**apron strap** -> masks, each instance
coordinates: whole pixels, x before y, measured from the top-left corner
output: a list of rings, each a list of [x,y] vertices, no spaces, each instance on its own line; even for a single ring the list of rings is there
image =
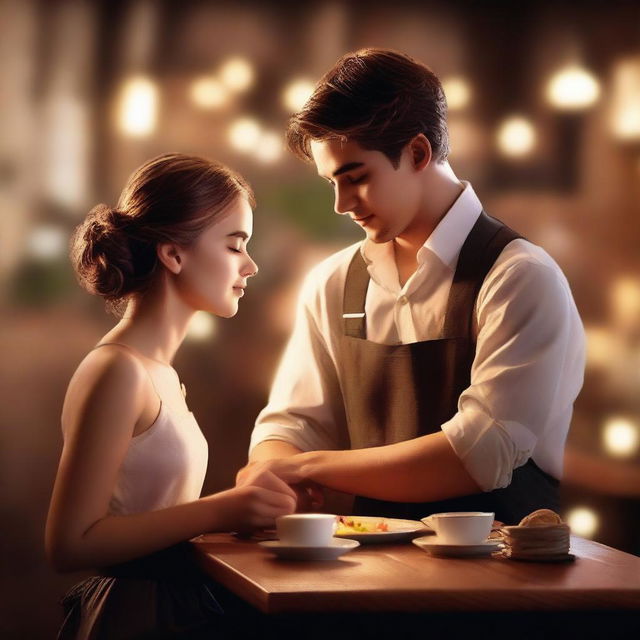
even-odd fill
[[[469,337],[475,343],[476,326],[477,320],[474,310],[475,302],[482,283],[505,246],[514,240],[522,237],[504,224],[482,211],[462,246],[448,299],[444,323],[444,338]],[[350,337],[367,339],[366,326],[365,303],[370,280],[366,262],[358,248],[351,261],[346,276],[343,300],[343,318],[344,334]]]
[[[366,339],[366,327],[365,304],[370,278],[365,261],[359,248],[352,259],[348,269],[344,290],[343,303],[343,323],[345,335],[356,338]]]
[[[461,249],[448,300],[444,324],[444,338],[456,337],[469,338],[474,344],[477,331],[477,319],[474,310],[476,299],[482,284],[500,254],[507,244],[514,240],[522,237],[504,224],[482,211]]]

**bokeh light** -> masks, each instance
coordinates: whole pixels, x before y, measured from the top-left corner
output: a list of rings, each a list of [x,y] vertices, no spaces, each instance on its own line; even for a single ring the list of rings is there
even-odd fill
[[[282,135],[271,131],[265,131],[259,136],[255,150],[256,156],[261,162],[269,164],[275,162],[280,159],[284,151]]]
[[[611,286],[610,293],[611,314],[613,322],[622,329],[627,328],[632,328],[640,323],[640,278],[632,275],[624,275],[615,279]]]
[[[141,76],[131,78],[124,83],[121,91],[118,120],[121,131],[127,135],[135,137],[149,136],[155,129],[157,116],[158,91],[154,82],[149,78]]]
[[[461,110],[469,106],[471,99],[471,89],[467,80],[459,76],[454,76],[442,79],[442,83],[446,98],[449,111]]]
[[[596,513],[591,509],[584,507],[577,507],[567,512],[566,521],[573,533],[582,537],[588,538],[592,538],[598,529],[599,523],[599,519]]]
[[[205,109],[216,109],[226,104],[229,96],[227,88],[220,82],[214,78],[209,76],[204,76],[194,80],[190,88],[190,95],[193,102],[199,107]]]
[[[254,79],[254,71],[252,65],[245,59],[240,57],[236,57],[230,59],[224,63],[220,70],[219,75],[220,81],[230,90],[236,92],[246,91],[251,85]]]
[[[624,142],[640,140],[640,54],[620,61],[614,66],[612,100],[612,127],[614,135]]]
[[[285,89],[283,93],[283,104],[288,111],[293,113],[301,110],[304,105],[312,94],[315,86],[314,83],[307,79],[299,79],[290,83]]]
[[[204,311],[198,311],[193,316],[189,324],[185,339],[190,342],[201,342],[209,340],[215,336],[216,330],[216,322],[214,316]]]
[[[640,439],[639,433],[638,424],[631,420],[625,417],[611,417],[604,422],[602,434],[605,450],[611,455],[617,457],[629,457],[633,455],[637,452]]]
[[[578,66],[570,66],[554,74],[547,85],[547,98],[552,106],[564,110],[575,110],[587,108],[597,100],[600,94],[600,85],[595,76],[585,69]]]
[[[522,157],[530,154],[535,145],[536,139],[536,135],[534,127],[530,120],[520,116],[512,116],[504,121],[500,126],[497,133],[497,142],[499,150],[506,156],[515,157]]]
[[[606,328],[595,326],[585,327],[587,354],[587,366],[595,368],[602,367],[608,364],[611,353],[612,336],[610,331]]]
[[[242,118],[235,121],[231,126],[229,130],[229,140],[233,148],[242,152],[249,152],[255,149],[262,133],[261,127],[257,120],[250,118]]]

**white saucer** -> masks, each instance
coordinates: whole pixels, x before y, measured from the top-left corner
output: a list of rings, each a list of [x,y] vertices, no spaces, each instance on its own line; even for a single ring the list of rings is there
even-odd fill
[[[294,546],[283,543],[279,540],[258,542],[259,545],[275,554],[280,558],[288,560],[330,560],[335,559],[360,545],[358,541],[347,539],[332,538],[330,545],[318,547],[298,546]]]
[[[440,542],[437,537],[423,537],[412,540],[413,544],[433,555],[441,556],[460,557],[485,556],[490,555],[492,552],[497,551],[501,548],[502,542],[498,540],[487,540],[478,544],[447,544]]]

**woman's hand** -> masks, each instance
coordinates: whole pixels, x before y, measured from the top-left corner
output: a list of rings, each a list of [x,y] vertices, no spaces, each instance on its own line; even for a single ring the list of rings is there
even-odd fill
[[[261,528],[273,528],[276,517],[295,512],[297,503],[296,492],[274,474],[262,463],[257,463],[246,469],[234,488],[208,497],[215,509],[213,530],[245,532]]]
[[[297,512],[305,512],[317,510],[324,504],[324,495],[320,486],[306,478],[304,470],[304,454],[300,454],[283,458],[276,458],[259,462],[251,463],[240,470],[236,477],[236,486],[243,486],[256,473],[267,471],[278,478],[282,482],[289,485],[297,496]]]

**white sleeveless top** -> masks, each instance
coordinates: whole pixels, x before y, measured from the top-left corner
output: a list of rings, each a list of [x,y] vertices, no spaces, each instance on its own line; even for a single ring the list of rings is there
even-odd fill
[[[201,493],[208,461],[208,445],[193,414],[169,408],[158,394],[161,404],[159,413],[152,426],[132,438],[118,474],[109,507],[109,515],[128,515],[160,509],[199,499]],[[125,347],[135,354],[136,350],[120,343],[102,343]],[[150,373],[145,366],[153,387],[157,391]]]

